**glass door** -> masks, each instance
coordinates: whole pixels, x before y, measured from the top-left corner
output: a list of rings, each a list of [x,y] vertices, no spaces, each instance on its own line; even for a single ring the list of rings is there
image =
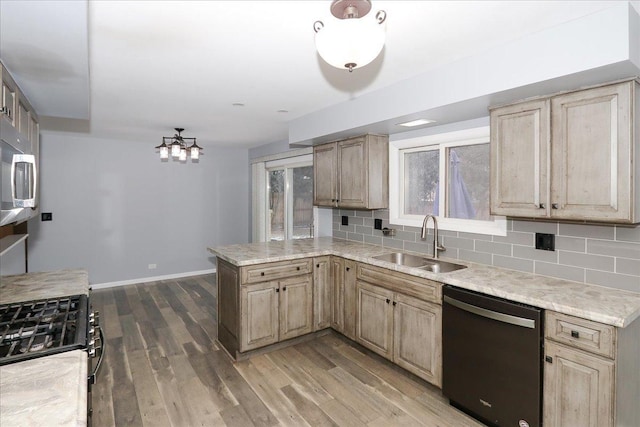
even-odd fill
[[[291,166],[285,167],[271,168],[267,170],[267,197],[268,209],[267,240],[274,240],[297,239],[313,237],[313,166]]]

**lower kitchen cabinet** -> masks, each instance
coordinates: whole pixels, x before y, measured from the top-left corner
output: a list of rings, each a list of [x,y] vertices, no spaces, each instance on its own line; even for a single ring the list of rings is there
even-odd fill
[[[439,305],[396,293],[394,297],[393,360],[396,364],[437,386],[441,387],[442,369],[442,350],[441,346],[442,316],[442,307]]]
[[[309,274],[277,281],[260,283],[242,286],[241,295],[241,324],[242,338],[240,342],[240,352],[250,350],[309,333],[313,331],[313,284]]]
[[[313,330],[315,331],[327,328],[331,326],[332,314],[332,293],[331,256],[315,257],[313,261],[314,266],[313,279],[313,313],[314,318],[313,325]]]
[[[339,257],[331,256],[331,263],[332,289],[332,314],[331,327],[351,339],[355,339],[356,327],[356,262]]]
[[[356,341],[375,352],[388,359],[392,360],[393,356],[393,307],[391,303],[393,298],[393,292],[378,286],[371,285],[364,282],[357,281],[357,314]]]
[[[364,282],[357,281],[357,326],[356,339],[359,343],[422,378],[437,386],[441,386],[442,370],[441,332],[442,324],[442,310],[440,305],[425,301]]]
[[[241,336],[240,351],[244,351],[261,347],[277,342],[279,337],[279,304],[277,290],[279,291],[279,282],[267,282],[243,286],[241,290]]]
[[[604,427],[613,426],[614,362],[588,353],[558,344],[547,342],[545,351],[547,360],[553,360],[545,364],[544,385],[544,425],[560,427],[582,426],[587,427]]]
[[[547,310],[545,314],[545,343],[543,423],[545,427],[571,427],[575,426],[594,427],[631,427],[640,425],[640,405],[637,399],[640,393],[640,322],[636,321],[624,328],[618,328],[600,323]]]

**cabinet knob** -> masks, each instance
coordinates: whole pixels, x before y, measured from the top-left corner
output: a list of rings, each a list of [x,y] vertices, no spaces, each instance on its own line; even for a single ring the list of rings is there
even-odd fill
[[[390,299],[386,299],[386,303],[389,304],[390,303]]]
[[[392,305],[395,306],[397,305],[397,302],[395,301],[393,301]]]
[[[278,288],[275,289],[276,293],[279,293],[280,289]]]
[[[298,272],[300,269],[299,265],[296,269]]]
[[[285,291],[287,291],[285,290],[287,289],[285,285],[282,290]]]
[[[539,209],[545,209],[545,205],[546,204],[543,203],[539,204]]]
[[[346,267],[346,271],[350,271],[350,268],[348,267]]]
[[[316,267],[318,268],[321,266],[318,264],[316,264]]]
[[[553,358],[550,356],[545,356],[545,361],[548,363],[553,363]]]
[[[580,338],[579,331],[573,330],[571,332],[571,336],[572,338],[576,338],[576,339]]]
[[[263,276],[266,274],[263,272],[260,273],[262,277]]]
[[[557,203],[553,203],[552,205],[552,209],[559,209],[559,205]]]

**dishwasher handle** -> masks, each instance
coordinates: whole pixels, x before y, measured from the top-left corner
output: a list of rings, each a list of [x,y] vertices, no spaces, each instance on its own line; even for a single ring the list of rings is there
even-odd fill
[[[535,320],[506,314],[490,310],[466,303],[445,295],[443,298],[444,302],[463,310],[483,317],[506,323],[531,329],[535,329]]]

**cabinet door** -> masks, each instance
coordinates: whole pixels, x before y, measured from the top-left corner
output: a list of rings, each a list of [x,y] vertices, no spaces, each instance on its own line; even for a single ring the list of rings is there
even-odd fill
[[[386,358],[391,360],[393,355],[393,342],[392,338],[393,330],[393,305],[391,304],[394,292],[359,281],[357,283],[357,320],[356,341],[375,352]]]
[[[319,206],[336,206],[337,200],[337,182],[338,174],[337,151],[337,143],[332,143],[315,146],[313,150],[314,174],[314,200],[313,204]]]
[[[441,306],[396,293],[394,300],[394,341],[393,346],[394,362],[402,367],[437,386],[441,386],[442,380],[442,350],[441,346],[442,312]]]
[[[313,295],[314,331],[330,327],[332,315],[331,304],[332,291],[331,280],[331,256],[314,258],[313,291]]]
[[[549,186],[547,169],[550,123],[549,100],[537,100],[493,109],[490,114],[491,168],[490,210],[492,215],[501,215],[535,217],[544,217],[548,215]]]
[[[14,87],[8,81],[4,80],[5,78],[4,73],[7,72],[3,70],[3,77],[1,94],[1,107],[3,116],[7,119],[12,126],[15,126],[15,110],[16,92]]]
[[[552,117],[552,154],[551,217],[574,220],[620,221],[631,222],[631,212],[632,152],[631,148],[632,100],[633,81],[620,84],[601,87],[554,97],[551,101]]]
[[[356,314],[357,310],[356,277],[356,271],[357,263],[350,260],[344,260],[344,291],[343,295],[344,301],[344,327],[343,334],[354,341],[356,335]]]
[[[365,137],[355,138],[338,142],[338,205],[339,207],[352,208],[366,208],[368,204],[367,162],[367,147],[365,143]]]
[[[313,284],[311,275],[304,275],[297,277],[283,280],[279,282],[279,341],[284,340],[312,332],[313,328]]]
[[[251,285],[243,285],[241,288],[241,324],[242,336],[240,347],[241,352],[261,347],[278,341],[279,326],[278,303],[278,282],[265,282]]]
[[[613,426],[614,388],[614,362],[574,349],[545,340],[545,351],[547,363],[544,364],[544,402],[543,415],[545,427],[602,427]]]
[[[331,327],[335,330],[341,333],[344,333],[344,289],[345,267],[345,263],[343,258],[335,257],[331,256],[331,262],[332,290],[331,295],[332,299],[331,310]]]

